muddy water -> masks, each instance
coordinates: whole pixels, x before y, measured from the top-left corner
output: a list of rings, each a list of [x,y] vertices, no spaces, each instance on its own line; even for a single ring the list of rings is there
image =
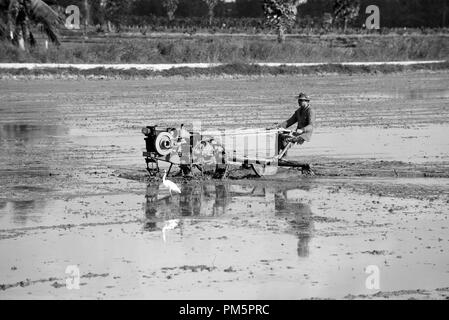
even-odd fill
[[[47,297],[70,298],[288,298],[330,297],[335,298],[372,298],[374,293],[382,291],[376,298],[446,298],[449,284],[448,235],[449,190],[448,185],[448,75],[444,73],[413,73],[408,75],[281,77],[222,79],[163,79],[131,81],[2,81],[0,88],[0,298],[28,298]],[[171,179],[181,186],[182,194],[172,197],[159,183],[146,181],[142,156],[143,142],[139,127],[156,123],[169,126],[201,120],[205,129],[253,127],[264,127],[287,118],[294,110],[294,95],[299,89],[311,93],[317,113],[318,127],[311,143],[292,150],[288,158],[312,162],[317,177],[305,177],[295,170],[282,170],[274,177],[257,179],[249,172],[240,175],[237,169],[226,182]],[[79,266],[81,274],[80,290],[66,290],[66,270],[69,265]],[[380,289],[367,289],[365,268],[371,264],[380,269]]]
[[[377,265],[381,273],[381,289],[387,292],[421,289],[434,292],[449,280],[447,203],[447,199],[430,200],[377,194],[372,185],[392,184],[391,180],[380,180],[367,183],[363,180],[353,181],[369,189],[358,192],[352,189],[352,181],[338,180],[308,180],[297,183],[254,182],[181,184],[182,194],[172,198],[160,184],[142,184],[142,193],[101,196],[86,196],[62,200],[32,201],[25,202],[7,201],[0,205],[2,271],[5,290],[0,292],[2,298],[22,297],[105,298],[111,297],[158,298],[205,298],[212,293],[215,298],[272,298],[345,297],[349,294],[360,295],[378,292],[366,288],[366,266]],[[68,265],[77,265],[84,276],[79,292],[65,289],[66,269]],[[26,279],[31,279],[32,284],[19,285]]]

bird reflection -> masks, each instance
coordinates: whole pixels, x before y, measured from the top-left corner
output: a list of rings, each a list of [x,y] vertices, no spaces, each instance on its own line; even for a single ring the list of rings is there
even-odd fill
[[[172,219],[174,220],[169,220],[165,221],[164,225],[162,228],[162,237],[164,242],[168,241],[167,240],[167,233],[169,230],[173,230],[177,228],[181,229],[181,234],[182,232],[182,224],[180,219]]]

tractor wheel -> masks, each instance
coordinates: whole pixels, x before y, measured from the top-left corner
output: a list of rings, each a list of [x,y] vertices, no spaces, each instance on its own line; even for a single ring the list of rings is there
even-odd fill
[[[226,164],[222,165],[216,165],[216,167],[215,172],[213,177],[216,179],[226,179],[228,172],[228,165]]]

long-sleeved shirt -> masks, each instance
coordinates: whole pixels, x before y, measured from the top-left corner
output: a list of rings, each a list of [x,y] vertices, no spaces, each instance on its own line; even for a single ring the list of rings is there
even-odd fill
[[[306,107],[302,107],[298,108],[292,116],[286,121],[280,124],[281,127],[286,128],[291,126],[297,122],[297,129],[303,130],[303,134],[300,135],[305,141],[310,141],[313,131],[315,124],[316,117],[315,112],[310,106]]]

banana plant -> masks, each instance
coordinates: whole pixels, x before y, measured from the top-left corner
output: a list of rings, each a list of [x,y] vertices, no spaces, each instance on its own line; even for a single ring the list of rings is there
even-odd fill
[[[60,45],[57,34],[57,27],[62,24],[62,19],[51,7],[41,0],[0,0],[0,36],[7,37],[19,46],[23,50],[25,50],[25,43],[29,43],[33,47],[36,43],[35,38],[31,30],[31,25],[37,25],[41,31],[47,35],[48,39],[56,45]]]

